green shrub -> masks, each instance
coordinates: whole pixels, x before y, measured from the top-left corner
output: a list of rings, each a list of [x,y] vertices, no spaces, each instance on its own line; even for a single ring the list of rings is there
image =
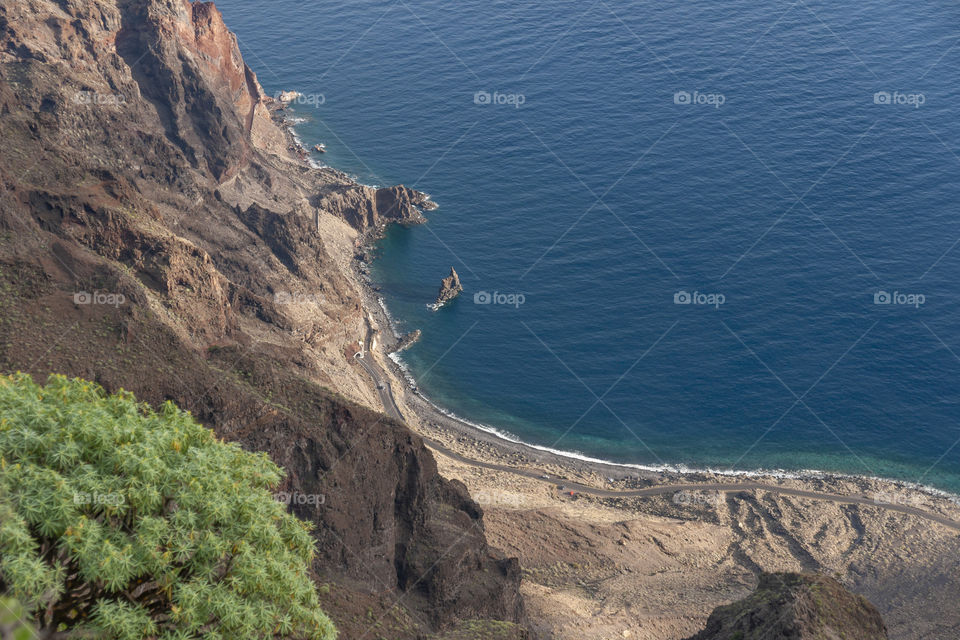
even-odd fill
[[[42,636],[69,629],[81,637],[126,640],[246,639],[281,638],[324,640],[337,636],[331,622],[320,610],[316,593],[307,573],[314,551],[308,525],[291,515],[271,495],[283,473],[265,454],[252,454],[219,439],[170,402],[155,412],[125,391],[110,396],[94,383],[52,375],[46,387],[37,386],[28,375],[0,376],[0,588],[26,605]]]
[[[6,597],[0,597],[0,627],[7,635],[0,634],[1,638],[13,640],[36,640],[37,636],[34,630],[27,619],[28,615],[21,603],[12,598]]]

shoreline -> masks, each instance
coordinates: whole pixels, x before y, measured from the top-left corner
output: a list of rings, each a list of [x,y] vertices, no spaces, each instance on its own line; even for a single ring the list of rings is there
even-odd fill
[[[396,349],[403,337],[381,294],[374,289],[367,269],[360,262],[354,270],[380,338],[379,347],[390,382],[401,386],[395,393],[403,399],[407,413],[404,421],[442,455],[449,454],[484,465],[500,465],[515,471],[535,469],[559,484],[565,481],[605,491],[615,488],[626,494],[632,491],[662,486],[701,484],[733,484],[777,486],[790,491],[809,489],[821,493],[871,499],[869,505],[884,508],[905,506],[940,515],[950,514],[952,521],[960,522],[960,496],[940,488],[896,479],[813,469],[795,470],[729,470],[688,467],[682,464],[660,466],[613,462],[570,451],[563,451],[526,442],[493,426],[476,424],[436,404],[419,390]],[[368,256],[375,256],[377,243],[383,232],[372,232],[361,240]]]
[[[381,294],[373,288],[369,275],[354,270],[367,298],[374,301],[375,309],[381,336],[388,335],[390,340],[381,339],[381,347],[394,379],[402,382],[404,395],[416,398],[411,407],[421,419],[443,422],[445,427],[452,427],[463,435],[480,439],[509,450],[520,449],[534,457],[545,457],[553,463],[588,466],[615,475],[643,476],[654,481],[659,479],[676,480],[687,478],[723,478],[766,479],[831,482],[860,482],[889,485],[897,489],[915,491],[936,498],[948,500],[960,508],[960,494],[934,486],[893,478],[815,469],[755,469],[733,470],[698,467],[684,463],[656,465],[637,463],[623,463],[602,459],[578,452],[558,449],[527,442],[517,436],[494,426],[473,422],[434,402],[416,387],[414,378],[396,349],[404,335],[399,329]],[[376,246],[383,233],[372,233],[362,241],[369,255],[375,255]]]
[[[431,452],[439,475],[462,486],[479,509],[490,546],[517,560],[522,570],[521,593],[537,635],[565,640],[607,640],[613,636],[641,640],[680,640],[700,631],[714,608],[749,596],[762,571],[808,572],[836,576],[845,587],[877,603],[896,640],[936,637],[937,629],[960,628],[960,616],[953,605],[960,596],[960,584],[955,579],[955,559],[960,551],[960,498],[947,491],[897,480],[811,470],[797,472],[760,470],[729,472],[673,466],[629,465],[529,444],[489,425],[477,425],[434,403],[418,389],[397,348],[410,344],[371,278],[370,265],[378,258],[383,226],[351,236],[352,249],[343,264],[359,298],[366,328],[364,357],[351,359],[371,392],[365,404],[405,424]],[[359,185],[358,179],[329,168]]]
[[[823,473],[770,475],[754,470],[735,477],[703,471],[657,471],[569,457],[503,438],[451,416],[411,388],[397,360],[386,355],[384,375],[402,399],[404,420],[433,454],[441,476],[461,482],[482,510],[487,533],[495,547],[518,558],[524,573],[522,594],[542,636],[570,640],[605,640],[613,636],[643,640],[681,640],[702,629],[712,609],[749,596],[761,571],[809,572],[836,576],[846,588],[878,604],[896,640],[920,640],[914,626],[918,617],[948,628],[957,624],[957,617],[948,611],[958,595],[954,563],[960,540],[960,500],[941,490],[873,477]],[[929,617],[930,604],[944,613]]]
[[[865,481],[891,484],[895,486],[928,494],[935,497],[947,499],[960,506],[960,495],[934,486],[885,477],[812,469],[800,469],[796,470],[760,468],[739,470],[689,466],[685,463],[654,465],[635,463],[621,463],[594,457],[579,452],[556,449],[527,442],[514,435],[491,426],[475,423],[439,406],[419,391],[412,391],[433,410],[468,429],[474,429],[490,435],[506,445],[513,445],[559,458],[565,461],[584,464],[626,472],[639,472],[657,475],[678,476],[703,476],[752,479],[759,478],[775,478],[785,480],[826,480]]]
[[[614,462],[579,453],[529,443],[494,426],[475,423],[435,403],[418,389],[398,350],[404,335],[399,329],[381,293],[374,288],[369,269],[377,254],[385,229],[373,228],[358,237],[359,254],[351,263],[351,271],[360,290],[377,344],[373,351],[374,359],[387,376],[391,389],[402,401],[404,422],[433,445],[479,463],[506,462],[509,468],[535,467],[554,480],[576,482],[603,490],[614,486],[627,491],[658,486],[697,483],[718,484],[720,480],[741,480],[743,484],[762,482],[768,485],[794,485],[828,491],[839,488],[854,489],[859,496],[878,497],[876,506],[895,504],[939,506],[933,510],[940,514],[956,509],[956,519],[960,522],[960,495],[937,487],[897,479],[814,469],[789,470],[781,469],[756,469],[734,470],[699,468],[681,463],[658,465]],[[295,129],[298,119],[294,117],[279,122],[294,144],[301,144]],[[358,180],[333,167],[327,167],[360,185]],[[300,159],[309,166],[314,166],[315,160],[310,157]]]
[[[351,280],[365,318],[366,357],[351,359],[370,394],[361,403],[405,424],[431,452],[439,475],[463,487],[482,514],[482,523],[491,547],[519,562],[522,571],[521,594],[537,635],[565,640],[609,640],[612,636],[641,640],[682,640],[700,631],[714,608],[749,596],[763,571],[809,572],[836,576],[845,587],[877,604],[896,640],[949,637],[939,630],[960,628],[960,617],[954,605],[960,595],[954,562],[960,552],[960,498],[946,491],[896,480],[814,470],[795,472],[756,470],[722,474],[708,469],[666,468],[622,464],[529,444],[487,425],[476,425],[439,406],[410,384],[415,381],[396,350],[407,341],[371,278],[370,265],[377,257],[383,226],[350,236],[351,247],[343,256],[344,275]],[[326,169],[359,186],[360,180],[328,165]],[[282,127],[296,146],[290,121]]]

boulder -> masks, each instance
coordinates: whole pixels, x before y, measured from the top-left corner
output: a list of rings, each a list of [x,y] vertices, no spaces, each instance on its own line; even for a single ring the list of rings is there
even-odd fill
[[[762,573],[756,591],[744,600],[716,608],[710,616],[705,629],[688,640],[777,640],[781,639],[804,640],[839,639],[852,640],[888,640],[885,623],[874,606],[863,597],[849,592],[836,580],[822,575],[789,573]]]

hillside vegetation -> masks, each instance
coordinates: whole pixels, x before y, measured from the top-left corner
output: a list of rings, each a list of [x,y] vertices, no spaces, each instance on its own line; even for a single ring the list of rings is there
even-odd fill
[[[0,588],[24,604],[44,637],[67,637],[59,633],[104,639],[275,638],[326,640],[337,636],[332,624],[320,610],[317,594],[308,574],[314,551],[308,524],[291,515],[271,494],[284,474],[265,454],[244,452],[237,444],[224,442],[170,402],[155,411],[124,391],[111,395],[94,383],[53,375],[44,387],[25,374],[0,377]]]

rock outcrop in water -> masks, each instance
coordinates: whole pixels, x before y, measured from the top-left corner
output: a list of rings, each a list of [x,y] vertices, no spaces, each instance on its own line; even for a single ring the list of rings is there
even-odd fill
[[[35,0],[0,3],[0,323],[0,371],[26,370],[42,381],[51,371],[88,378],[114,391],[123,386],[154,405],[172,399],[222,436],[268,454],[288,471],[284,488],[297,515],[316,524],[315,579],[333,585],[322,604],[347,638],[362,636],[383,615],[380,633],[410,639],[464,619],[522,620],[518,565],[487,545],[481,511],[460,484],[439,477],[432,455],[408,428],[353,401],[376,402],[370,378],[347,354],[364,335],[366,313],[348,264],[356,233],[391,222],[418,222],[430,204],[425,195],[401,186],[378,189],[360,186],[338,171],[310,168],[289,152],[293,140],[274,120],[277,103],[265,94],[213,4],[183,0]],[[324,496],[301,502],[295,496]]]
[[[748,598],[714,610],[704,630],[688,640],[825,640],[834,639],[855,640],[888,640],[886,627],[876,608],[863,597],[850,593],[835,580],[826,576],[788,573],[763,573],[755,592]]]
[[[463,289],[458,274],[452,266],[449,275],[443,279],[436,299],[433,308],[437,309],[453,300],[462,293]]]
[[[417,329],[408,333],[407,333],[400,338],[394,351],[399,352],[404,350],[410,347],[418,341],[421,337],[421,330]]]
[[[386,188],[377,188],[356,184],[342,186],[327,191],[318,201],[318,207],[344,219],[359,230],[382,229],[387,223],[418,224],[427,221],[421,211],[437,208],[427,195],[408,188],[402,185]]]

